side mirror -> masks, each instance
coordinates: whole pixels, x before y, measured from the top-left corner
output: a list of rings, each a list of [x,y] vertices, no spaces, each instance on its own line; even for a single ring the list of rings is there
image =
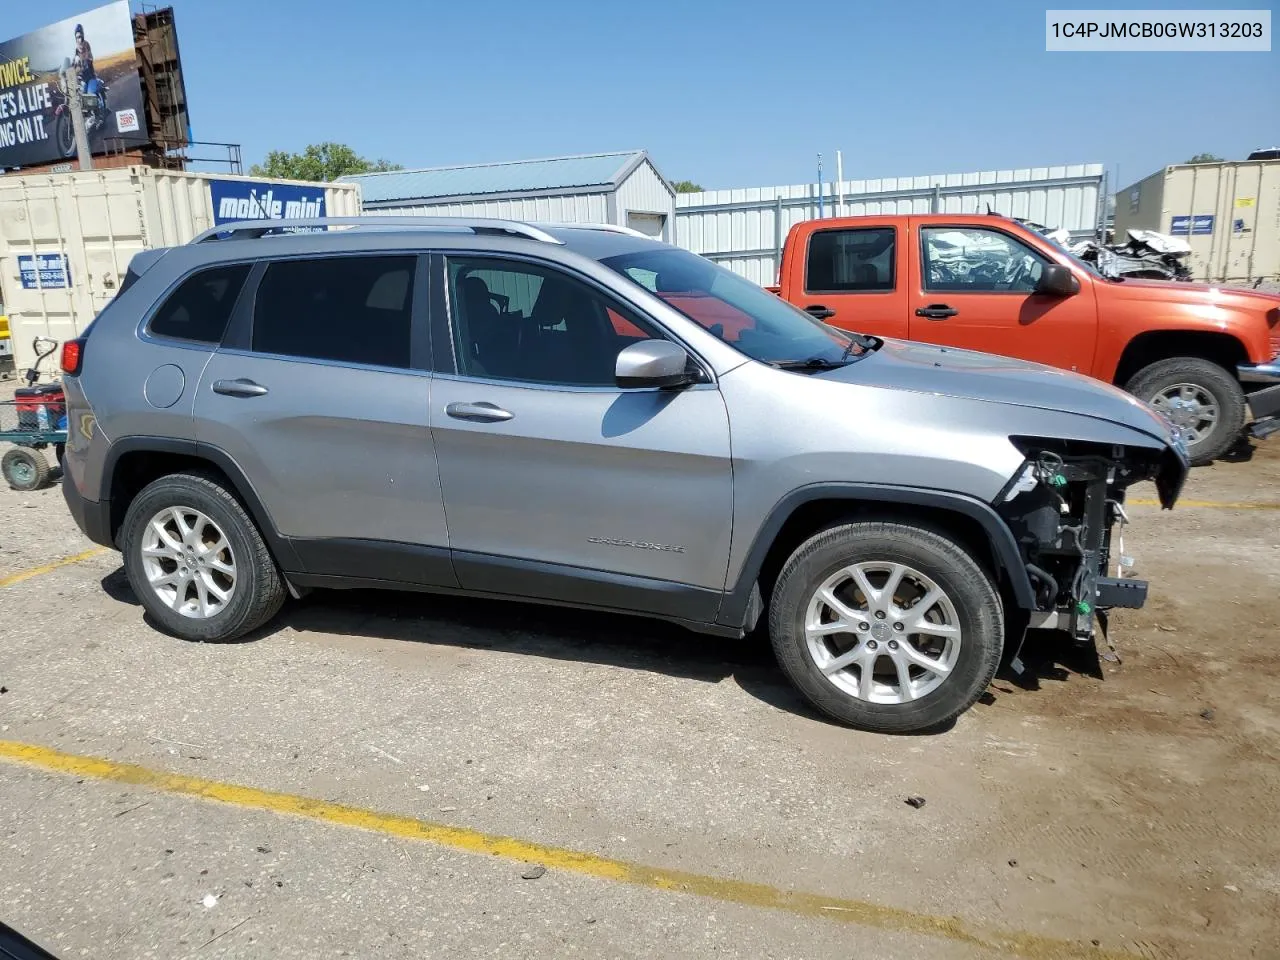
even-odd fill
[[[670,388],[684,386],[695,382],[696,377],[689,371],[689,356],[683,348],[667,340],[649,339],[632,344],[623,349],[617,356],[615,374],[617,386],[624,388],[651,387]]]
[[[1068,267],[1055,263],[1048,263],[1043,268],[1035,289],[1036,293],[1063,297],[1077,294],[1080,289],[1079,281]]]

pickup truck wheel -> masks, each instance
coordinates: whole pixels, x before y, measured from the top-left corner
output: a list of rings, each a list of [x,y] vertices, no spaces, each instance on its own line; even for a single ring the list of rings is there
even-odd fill
[[[174,474],[155,481],[143,489],[131,502],[122,527],[122,549],[125,570],[132,589],[146,611],[164,630],[184,640],[212,642],[232,640],[257,628],[275,615],[284,601],[285,589],[278,570],[256,526],[233,495],[212,478],[197,474]]]
[[[964,549],[940,533],[903,523],[864,522],[833,527],[810,538],[787,561],[774,587],[769,620],[771,641],[780,666],[805,697],[824,714],[851,726],[875,732],[904,733],[935,729],[952,721],[980,697],[998,668],[1003,646],[1003,611],[1000,598],[988,575]]]
[[[1234,376],[1217,364],[1200,358],[1178,357],[1157,362],[1139,371],[1125,386],[1127,391],[1149,403],[1182,429],[1191,462],[1198,465],[1210,463],[1231,448],[1238,439],[1245,424],[1247,412],[1244,392]]]

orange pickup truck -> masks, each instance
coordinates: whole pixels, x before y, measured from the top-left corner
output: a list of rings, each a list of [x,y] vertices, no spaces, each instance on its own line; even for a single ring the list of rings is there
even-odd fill
[[[1165,413],[1181,429],[1193,462],[1207,463],[1232,448],[1247,424],[1256,438],[1280,431],[1280,296],[1187,283],[1109,278],[1022,223],[996,215],[897,215],[813,220],[793,226],[785,242],[776,293],[828,324],[854,331],[1006,355],[1077,371],[1119,385]]]

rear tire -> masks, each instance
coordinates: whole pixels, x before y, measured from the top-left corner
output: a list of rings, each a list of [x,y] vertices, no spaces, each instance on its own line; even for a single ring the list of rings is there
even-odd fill
[[[0,460],[0,471],[11,488],[18,491],[33,491],[43,488],[50,480],[50,467],[43,454],[36,450],[22,447],[16,447],[7,451]]]
[[[1208,464],[1228,451],[1239,439],[1247,418],[1247,406],[1243,389],[1232,374],[1212,361],[1193,357],[1176,357],[1154,363],[1141,370],[1124,385],[1127,391],[1167,414],[1179,427],[1195,429],[1199,439],[1187,438],[1188,456],[1194,465]]]
[[[800,546],[786,563],[774,587],[769,618],[770,637],[780,666],[799,690],[819,710],[842,723],[872,732],[905,733],[931,730],[949,724],[980,697],[996,672],[1003,649],[1004,621],[1002,602],[989,576],[963,548],[941,534],[909,524],[864,521],[823,530]]]
[[[255,524],[238,501],[218,480],[201,474],[176,474],[160,478],[143,489],[130,504],[121,532],[124,566],[132,589],[147,612],[168,633],[186,640],[212,642],[233,640],[261,626],[278,612],[286,597],[284,582]]]

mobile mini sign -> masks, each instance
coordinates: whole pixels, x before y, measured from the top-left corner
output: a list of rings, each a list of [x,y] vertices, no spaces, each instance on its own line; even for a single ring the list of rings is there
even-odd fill
[[[127,0],[120,0],[0,44],[0,170],[53,162],[75,156],[74,132],[62,70],[65,63],[70,69],[70,81],[79,87],[91,153],[104,153],[116,143],[136,145],[147,141],[139,70],[134,45],[133,23]]]
[[[325,185],[305,186],[285,184],[271,184],[250,181],[213,179],[209,181],[215,225],[247,220],[316,218],[326,216]]]
[[[26,289],[64,289],[70,287],[71,277],[68,259],[65,254],[55,253],[39,253],[37,254],[20,254],[17,258],[22,287]]]
[[[1212,235],[1214,231],[1215,215],[1204,214],[1206,215],[1184,215],[1172,217],[1169,234],[1176,236],[1201,235]]]

